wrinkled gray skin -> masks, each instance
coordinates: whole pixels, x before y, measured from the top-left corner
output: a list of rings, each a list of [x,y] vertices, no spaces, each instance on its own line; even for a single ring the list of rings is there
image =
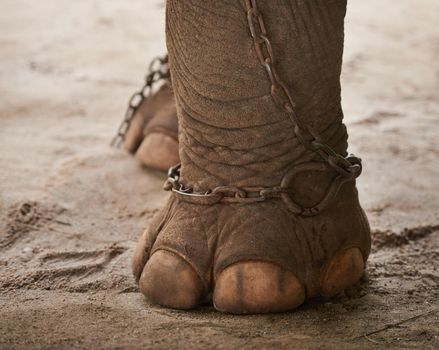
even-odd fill
[[[290,165],[314,156],[306,152],[294,136],[290,121],[285,113],[281,112],[270,96],[270,83],[266,73],[257,58],[249,32],[244,7],[238,0],[217,2],[198,2],[186,1],[168,6],[168,46],[181,126],[190,125],[191,131],[180,135],[180,153],[183,164],[183,174],[185,181],[201,188],[212,188],[220,184],[249,185],[278,185]],[[342,60],[343,34],[343,20],[345,13],[345,1],[259,1],[259,5],[272,41],[279,74],[293,93],[299,116],[310,129],[320,134],[330,126],[339,124],[343,116],[340,103],[340,76]],[[344,151],[346,134],[341,134],[341,140],[335,140],[328,134],[326,140]],[[184,11],[184,21],[178,21],[177,16]]]
[[[191,0],[167,0],[167,41],[180,130],[179,134],[182,181],[198,190],[208,190],[220,186],[279,186],[285,174],[299,164],[321,160],[314,152],[305,149],[295,135],[289,116],[275,104],[270,93],[270,81],[256,54],[248,26],[244,2],[236,0],[213,1]],[[204,296],[218,288],[218,281],[226,269],[232,266],[238,271],[229,288],[238,290],[238,295],[230,297],[240,300],[224,311],[233,312],[256,312],[282,311],[289,308],[270,306],[252,309],[254,295],[242,292],[253,287],[245,285],[247,270],[238,269],[241,263],[262,262],[275,266],[279,277],[272,284],[273,290],[287,288],[284,281],[294,275],[299,280],[308,298],[321,293],[321,273],[338,252],[354,247],[359,249],[365,262],[369,253],[370,239],[367,220],[358,202],[355,184],[351,182],[343,187],[336,199],[325,211],[314,217],[306,218],[291,214],[280,198],[250,205],[220,204],[208,206],[191,203],[173,194],[168,204],[141,238],[133,262],[133,268],[142,290],[152,300],[168,306],[179,307],[168,300],[178,300],[178,284],[153,282],[166,276],[165,281],[179,281],[181,271],[189,267],[194,271],[202,286],[191,308]],[[347,133],[344,125],[340,94],[340,77],[342,61],[346,4],[345,0],[259,0],[258,5],[264,19],[274,52],[276,69],[292,94],[298,115],[305,126],[344,156],[347,151]],[[323,195],[336,173],[329,171],[323,174],[310,172],[300,175],[291,185],[293,198],[305,206],[314,205]],[[146,263],[152,254],[165,250],[184,262],[162,270],[156,261]],[[174,288],[176,294],[164,299],[159,296]]]

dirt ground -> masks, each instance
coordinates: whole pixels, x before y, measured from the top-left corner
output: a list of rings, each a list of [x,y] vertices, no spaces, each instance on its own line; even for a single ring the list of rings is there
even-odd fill
[[[161,189],[165,175],[141,167],[123,152],[109,147],[109,142],[120,121],[129,95],[140,86],[148,61],[157,54],[164,53],[164,8],[161,0],[83,0],[79,1],[53,0],[1,0],[0,31],[0,349],[100,349],[170,349],[272,349],[439,349],[439,60],[439,2],[435,0],[350,0],[347,18],[346,46],[343,79],[343,99],[352,150],[363,158],[365,169],[359,183],[362,202],[370,218],[374,241],[367,277],[360,285],[334,300],[315,300],[288,314],[237,317],[218,313],[207,305],[189,313],[149,305],[137,290],[130,272],[130,259],[138,236],[168,196]]]

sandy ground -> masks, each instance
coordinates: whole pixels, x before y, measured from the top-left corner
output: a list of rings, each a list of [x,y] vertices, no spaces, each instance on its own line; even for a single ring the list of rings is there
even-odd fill
[[[83,0],[79,1],[53,0],[34,1],[0,0],[0,273],[0,349],[135,348],[310,349],[439,349],[439,343],[439,52],[439,2],[435,0],[349,0],[344,75],[344,105],[351,138],[351,149],[362,156],[366,169],[359,181],[360,193],[374,232],[374,245],[368,268],[368,280],[332,301],[316,300],[289,314],[238,317],[221,314],[206,306],[192,312],[167,310],[148,304],[137,290],[131,276],[130,260],[137,237],[168,195],[160,190],[165,174],[144,169],[122,151],[110,148],[108,144],[122,116],[128,96],[139,87],[148,61],[155,55],[164,52],[164,9],[160,0]]]

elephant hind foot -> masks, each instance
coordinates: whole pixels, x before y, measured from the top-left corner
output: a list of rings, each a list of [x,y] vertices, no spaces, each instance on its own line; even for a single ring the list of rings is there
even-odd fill
[[[205,295],[205,288],[202,281],[196,272],[190,265],[177,255],[164,250],[157,250],[151,257],[145,266],[139,281],[139,286],[142,293],[153,303],[176,309],[188,310],[197,307]]]
[[[260,261],[248,261],[234,264],[228,267],[220,273],[217,279],[214,293],[213,300],[216,309],[220,311],[235,314],[246,314],[274,312],[283,312],[295,309],[303,303],[305,299],[305,289],[296,277],[290,272],[274,264]]]
[[[124,136],[124,148],[145,166],[164,171],[166,171],[172,166],[180,162],[178,151],[178,125],[177,114],[174,95],[169,84],[165,84],[153,95],[149,98],[143,100],[138,109],[131,120]]]
[[[143,165],[160,170],[166,170],[179,163],[178,146],[178,140],[174,137],[170,136],[165,133],[157,132],[147,134],[135,154],[135,158],[140,161]]]

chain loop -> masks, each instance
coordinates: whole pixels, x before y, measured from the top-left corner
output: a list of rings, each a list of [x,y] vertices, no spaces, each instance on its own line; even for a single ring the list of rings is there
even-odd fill
[[[187,187],[180,182],[180,173],[181,165],[179,164],[170,168],[168,174],[168,178],[164,186],[165,190],[174,192],[192,200],[199,200],[204,197],[210,198],[209,203],[215,202],[246,204],[265,201],[270,198],[279,198],[281,194],[287,191],[288,189],[280,187],[247,187],[225,186],[219,186],[210,191],[200,192],[195,192],[192,187]]]
[[[163,189],[188,197],[209,197],[213,198],[216,197],[218,202],[245,204],[264,201],[271,198],[279,198],[281,195],[290,191],[288,187],[277,186],[273,187],[259,187],[261,186],[249,187],[223,186],[218,186],[212,190],[201,192],[195,192],[192,187],[187,187],[180,182],[180,173],[181,165],[179,164],[170,168],[168,174],[168,178]]]
[[[117,133],[113,138],[109,145],[119,147],[125,139],[126,134],[130,126],[134,116],[144,101],[151,97],[154,91],[156,84],[162,81],[170,82],[170,74],[168,60],[168,55],[164,55],[166,56],[154,58],[149,65],[148,73],[145,77],[144,84],[141,89],[133,94],[129,100],[127,109],[123,119],[118,129]]]
[[[183,200],[191,203],[205,205],[211,205],[219,203],[230,204],[249,204],[261,202],[274,198],[278,198],[282,199],[289,211],[296,215],[307,216],[312,216],[316,215],[326,208],[338,192],[343,184],[353,179],[351,178],[343,177],[339,175],[333,180],[326,193],[313,207],[304,207],[294,201],[291,196],[293,190],[291,186],[295,177],[302,172],[313,171],[326,172],[330,170],[330,166],[322,162],[315,162],[313,163],[306,163],[292,168],[287,172],[283,178],[280,186],[270,187],[249,187],[221,186],[217,187],[211,191],[197,192],[191,187],[187,187],[180,182],[180,173],[181,165],[179,164],[171,168],[168,173],[168,178],[164,185],[164,189],[177,194]]]

